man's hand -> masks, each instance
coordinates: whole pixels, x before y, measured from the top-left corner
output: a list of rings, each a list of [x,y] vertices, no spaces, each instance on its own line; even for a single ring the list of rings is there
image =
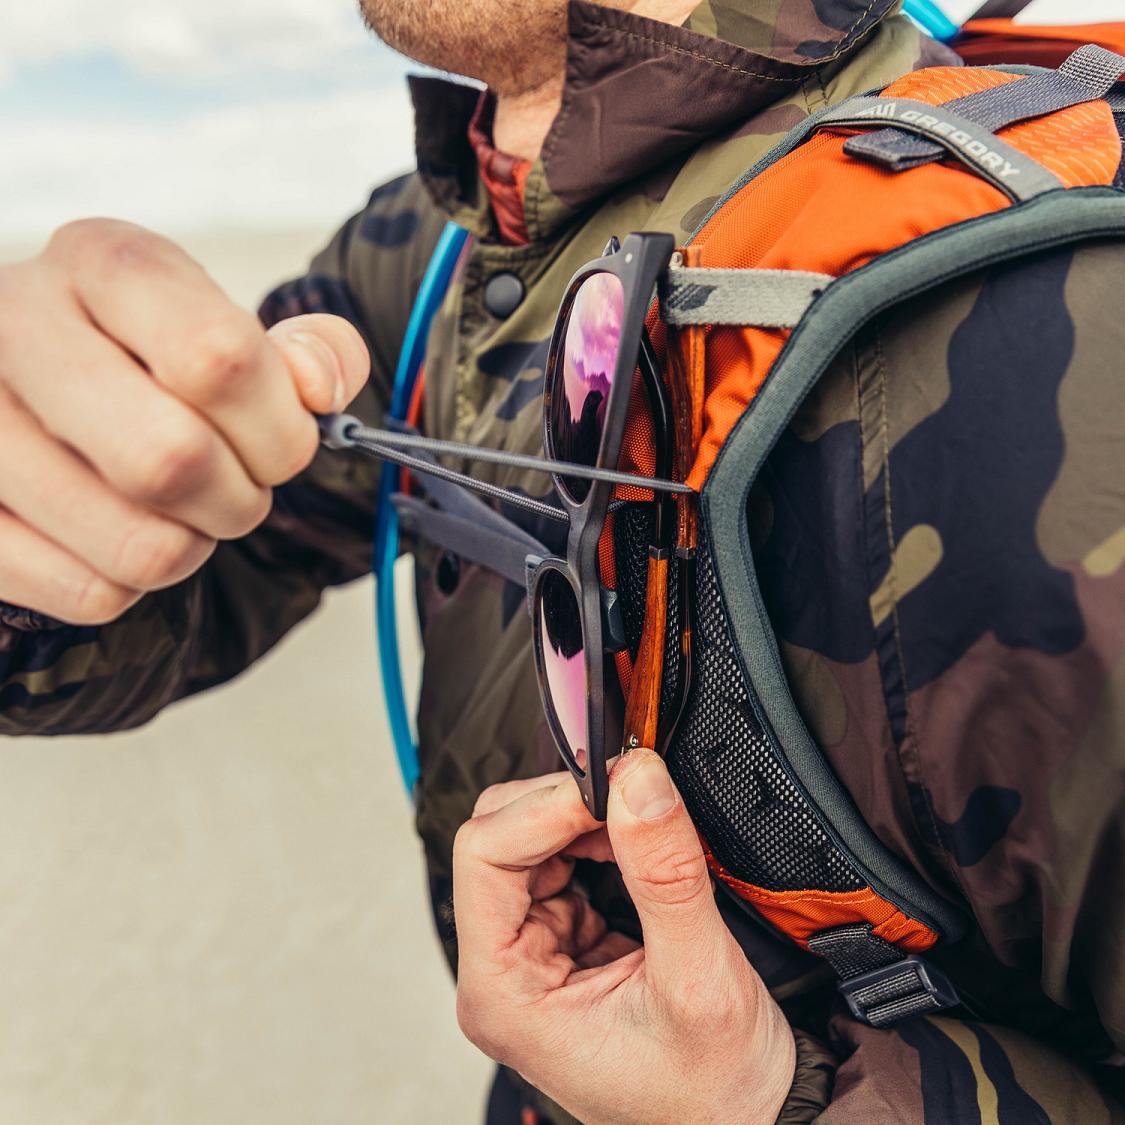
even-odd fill
[[[314,413],[339,410],[359,391],[368,375],[369,356],[360,335],[343,319],[325,315],[301,316],[265,332],[254,315],[232,304],[199,265],[173,244],[136,226],[109,220],[85,220],[60,228],[39,258],[0,269],[0,599],[74,623],[99,624],[117,617],[146,592],[177,583],[203,565],[218,540],[243,536],[266,518],[273,486],[287,480],[310,463],[319,442]]]
[[[488,1055],[513,1068],[585,1123],[774,1123],[792,1082],[796,1052],[787,1022],[720,918],[699,839],[659,756],[640,749],[622,757],[612,773],[607,826],[591,819],[569,774],[511,783],[484,792],[473,818],[460,829],[454,850],[454,902],[459,951],[458,1014],[463,1032]],[[643,948],[612,932],[586,899],[569,887],[575,857],[617,862],[641,920]]]

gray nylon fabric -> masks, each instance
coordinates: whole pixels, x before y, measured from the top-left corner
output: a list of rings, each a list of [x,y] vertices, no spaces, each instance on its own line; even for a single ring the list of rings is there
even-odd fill
[[[790,693],[774,635],[761,598],[745,514],[749,493],[765,460],[806,395],[844,345],[868,321],[890,307],[955,278],[1035,250],[1102,236],[1125,238],[1125,196],[1110,188],[1087,188],[1047,194],[1025,205],[930,235],[836,281],[819,301],[817,316],[806,318],[796,329],[765,384],[721,450],[701,495],[702,515],[710,531],[715,566],[738,657],[756,697],[754,703],[779,759],[816,809],[835,845],[851,858],[879,895],[951,940],[964,930],[961,917],[876,839],[813,740]]]
[[[1087,45],[1075,51],[1057,71],[1038,74],[951,101],[941,107],[992,133],[1014,124],[1107,96],[1125,70],[1125,59],[1099,46]],[[940,144],[891,128],[850,139],[845,147],[847,153],[901,170],[940,160],[947,154]]]
[[[834,279],[831,275],[800,271],[671,267],[660,283],[661,316],[670,327],[681,327],[691,325],[734,325],[770,328],[792,328],[799,322],[809,307]]]
[[[436,508],[413,496],[394,494],[391,501],[399,514],[404,530],[420,536],[444,550],[450,551],[469,562],[486,567],[522,587],[526,581],[528,556],[543,557],[550,553],[543,545],[514,525],[510,534],[455,513]]]
[[[873,96],[850,99],[819,120],[820,127],[836,125],[859,127],[892,123],[896,128],[919,134],[936,143],[1017,202],[1023,202],[1063,186],[1058,178],[1041,165],[995,136],[989,131],[948,108],[903,98]],[[903,168],[913,166],[908,161]]]

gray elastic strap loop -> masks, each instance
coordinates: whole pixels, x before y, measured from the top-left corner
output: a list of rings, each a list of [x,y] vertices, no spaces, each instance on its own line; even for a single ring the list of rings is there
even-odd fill
[[[888,124],[934,141],[1014,200],[1023,201],[1064,186],[1058,178],[1041,165],[980,126],[947,108],[903,98],[861,96],[847,101],[818,120],[818,127],[839,125],[853,127]]]
[[[499,534],[513,538],[523,537],[529,552],[536,553],[545,550],[540,542],[505,516],[468,490],[459,480],[449,480],[429,474],[421,479],[420,486],[428,498],[444,511],[492,529]],[[437,465],[436,457],[424,450],[417,450],[414,455],[432,465]],[[414,428],[402,425],[394,427],[404,433],[418,433]],[[510,502],[510,497],[505,494],[505,502]]]
[[[366,427],[356,418],[347,414],[318,416],[323,444],[335,449],[362,448],[411,468],[423,465],[422,471],[448,479],[459,479],[465,488],[472,488],[484,495],[494,496],[503,490],[446,469],[431,461],[434,456],[447,455],[469,461],[623,485],[663,492],[691,495],[695,491],[685,483],[581,464],[559,461],[511,451],[425,437],[410,429],[399,425],[385,429]],[[567,520],[565,513],[556,510],[554,516]],[[535,505],[542,507],[538,502],[528,501],[519,506]],[[510,497],[509,502],[516,503],[519,497]],[[431,458],[427,462],[419,453]]]
[[[1125,72],[1125,58],[1096,45],[1087,45],[1075,51],[1057,71],[1031,76],[962,97],[941,105],[941,110],[955,114],[992,134],[1015,124],[1107,96]],[[932,140],[903,133],[898,128],[890,128],[850,139],[844,147],[848,154],[898,170],[904,170],[940,160],[945,156],[945,147]]]
[[[791,328],[798,324],[811,304],[835,279],[830,275],[809,272],[777,270],[691,268],[671,266],[660,283],[661,316],[672,327],[705,324],[715,324],[778,328]]]
[[[526,581],[526,560],[529,555],[541,556],[549,553],[544,546],[512,523],[510,533],[467,519],[460,515],[434,507],[415,497],[399,493],[392,496],[392,503],[398,512],[403,528],[468,561],[484,567],[508,579],[522,588]]]

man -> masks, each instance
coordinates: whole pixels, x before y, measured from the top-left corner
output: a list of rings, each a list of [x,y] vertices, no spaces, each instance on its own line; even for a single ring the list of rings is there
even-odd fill
[[[662,762],[643,750],[614,769],[607,829],[590,822],[568,778],[540,778],[556,760],[535,688],[522,590],[421,542],[416,545],[426,659],[421,705],[418,815],[440,927],[455,956],[446,906],[455,888],[462,1024],[475,1040],[510,1067],[493,1092],[494,1120],[683,1121],[929,1120],[1116,1120],[1112,1059],[1125,1037],[1125,990],[1120,986],[1121,594],[1125,509],[1118,463],[1125,412],[1106,360],[1125,344],[1104,293],[1121,292],[1121,264],[1095,247],[997,281],[975,278],[925,309],[892,314],[824,378],[775,453],[750,516],[765,593],[797,697],[840,776],[879,838],[977,919],[952,974],[980,1018],[925,1020],[878,1032],[845,1016],[819,964],[712,898],[698,841]],[[375,469],[342,453],[317,452],[314,414],[342,407],[379,419],[415,290],[442,225],[450,216],[477,236],[430,335],[423,421],[429,435],[539,452],[544,347],[566,279],[615,235],[648,228],[685,238],[728,185],[809,112],[951,56],[892,13],[894,0],[640,0],[630,3],[364,0],[373,29],[416,59],[483,80],[490,92],[415,79],[419,171],[380,188],[298,281],[278,288],[261,309],[268,331],[233,306],[174,245],[128,225],[90,220],[62,228],[37,260],[0,270],[0,597],[0,730],[13,734],[112,730],[144,722],[169,702],[234,676],[313,609],[323,588],[366,573]],[[1038,333],[994,347],[974,335],[974,312],[1002,324],[1005,300],[1043,301]],[[930,513],[900,545],[871,535],[892,497]],[[478,467],[474,475],[541,496],[541,475]],[[890,589],[876,549],[896,553]]]

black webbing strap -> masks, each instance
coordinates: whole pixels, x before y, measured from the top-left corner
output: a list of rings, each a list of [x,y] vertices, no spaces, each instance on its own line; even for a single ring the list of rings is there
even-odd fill
[[[916,1016],[957,1006],[961,1001],[954,987],[940,970],[917,955],[903,955],[901,951],[875,934],[870,924],[854,924],[823,931],[810,938],[809,949],[828,960],[841,980],[838,988],[856,1018],[874,1027],[882,1028]]]
[[[1008,126],[1091,101],[1106,97],[1120,80],[1125,68],[1125,58],[1097,45],[1087,45],[1076,50],[1057,71],[1027,77],[950,101],[939,107],[993,134]],[[847,154],[898,171],[903,171],[941,160],[948,150],[940,144],[894,127],[888,128],[850,138],[844,147]]]

